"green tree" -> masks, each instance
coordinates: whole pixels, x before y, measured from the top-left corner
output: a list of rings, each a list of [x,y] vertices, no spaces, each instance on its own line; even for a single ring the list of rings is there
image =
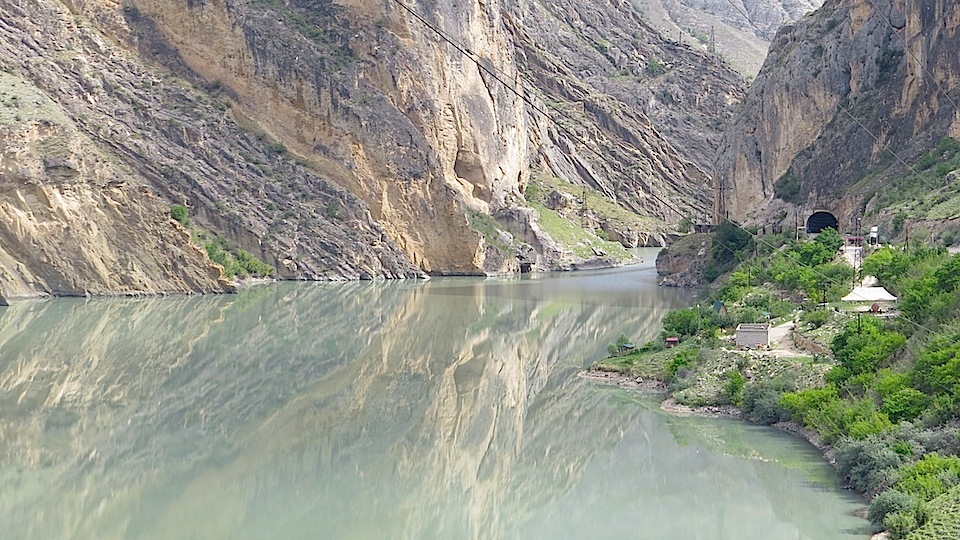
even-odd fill
[[[666,336],[688,337],[696,334],[700,328],[701,318],[697,308],[685,308],[687,309],[672,310],[664,317],[662,325]]]
[[[918,417],[930,403],[930,397],[916,389],[910,388],[902,388],[883,400],[881,411],[887,414],[891,422],[896,423],[903,420],[912,420]]]
[[[739,407],[743,405],[744,395],[744,389],[746,380],[743,374],[737,369],[733,369],[726,373],[727,382],[724,387],[724,396],[734,405]]]
[[[745,252],[752,251],[755,245],[753,235],[732,221],[724,221],[717,228],[713,235],[711,247],[711,259],[704,273],[706,280],[711,281],[734,268]]]
[[[892,354],[904,346],[906,342],[906,337],[897,332],[884,330],[881,323],[873,318],[865,318],[858,322],[852,322],[839,334],[835,337],[831,344],[831,348],[838,363],[852,376],[864,373],[871,373],[877,371],[883,362],[889,358]]]

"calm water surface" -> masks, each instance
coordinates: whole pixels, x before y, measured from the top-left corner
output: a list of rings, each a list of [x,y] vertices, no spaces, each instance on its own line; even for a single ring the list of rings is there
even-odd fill
[[[591,384],[575,377],[576,370],[600,357],[621,332],[642,341],[653,337],[666,310],[689,304],[691,292],[657,288],[652,264],[599,272],[502,279],[437,279],[425,282],[269,285],[233,296],[134,300],[59,300],[0,308],[0,530],[4,539],[193,539],[592,538],[822,540],[867,538],[865,522],[849,515],[864,502],[839,489],[832,472],[808,444],[775,431],[726,420],[665,416],[655,396]]]

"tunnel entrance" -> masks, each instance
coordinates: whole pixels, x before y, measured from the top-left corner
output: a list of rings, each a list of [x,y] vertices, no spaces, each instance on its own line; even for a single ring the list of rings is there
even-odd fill
[[[807,219],[806,230],[807,234],[816,234],[827,228],[833,228],[834,230],[838,230],[838,220],[834,215],[829,212],[823,211],[816,211]]]

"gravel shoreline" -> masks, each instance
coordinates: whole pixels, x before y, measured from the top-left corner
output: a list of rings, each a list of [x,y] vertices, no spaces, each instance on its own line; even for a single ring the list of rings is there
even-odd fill
[[[595,382],[628,388],[657,390],[663,392],[667,392],[667,386],[663,381],[654,378],[630,377],[617,372],[602,370],[591,369],[578,372],[579,377]]]

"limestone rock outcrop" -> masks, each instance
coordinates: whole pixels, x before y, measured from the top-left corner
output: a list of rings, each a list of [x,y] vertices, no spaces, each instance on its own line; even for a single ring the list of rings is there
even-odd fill
[[[674,287],[696,287],[704,284],[704,272],[711,258],[712,235],[707,234],[691,234],[681,238],[670,246],[660,251],[656,260],[657,273],[660,278],[659,285]]]
[[[229,98],[198,87],[163,69],[145,66],[131,50],[106,38],[103,29],[115,31],[114,38],[123,39],[133,9],[109,4],[70,6],[44,0],[0,3],[0,68],[31,84],[53,102],[51,110],[38,115],[39,126],[54,113],[63,118],[57,125],[74,125],[82,139],[67,157],[99,155],[114,168],[117,183],[126,185],[132,199],[148,199],[154,193],[156,201],[143,209],[153,222],[169,222],[170,204],[185,204],[195,222],[269,263],[280,278],[313,279],[346,279],[415,276],[423,273],[407,260],[362,202],[342,187],[295,161],[281,143],[273,142],[261,131],[251,129],[241,111],[230,111]],[[156,256],[151,250],[162,247],[156,242],[132,242],[133,234],[105,229],[98,242]],[[16,260],[27,268],[40,264],[21,229],[5,238],[4,249],[20,253]],[[42,142],[29,167],[47,167],[48,178],[72,174]],[[32,129],[17,103],[6,106],[8,130],[20,131]],[[98,286],[50,288],[52,293],[84,291],[99,294],[127,291],[108,280]],[[7,167],[3,179],[13,187],[24,186],[24,176]],[[80,253],[60,257],[51,264],[69,267]],[[45,242],[57,244],[70,237],[50,233]],[[210,287],[170,288],[170,292],[204,291]],[[9,139],[3,146],[5,154],[21,143]],[[213,268],[205,255],[197,255],[203,269]],[[78,202],[77,211],[87,215],[95,210]],[[167,236],[185,236],[169,224]],[[91,181],[85,174],[78,175],[78,182]]]
[[[903,163],[910,163],[944,137],[960,135],[960,116],[956,104],[960,102],[960,55],[960,5],[950,0],[933,0],[919,3],[900,0],[829,0],[815,14],[780,30],[767,60],[726,132],[715,168],[717,213],[758,223],[793,222],[795,216],[821,209],[834,213],[843,229],[869,205],[875,192],[883,189],[884,170],[903,172]]]
[[[643,12],[646,20],[667,37],[692,46],[715,51],[745,76],[755,76],[765,59],[769,45],[780,26],[794,22],[822,5],[824,0],[633,0],[634,4]]]
[[[604,194],[625,208],[674,227],[684,216],[696,222],[707,222],[711,194],[702,188],[710,181],[707,173],[720,137],[720,127],[742,96],[742,80],[717,57],[666,41],[628,4],[607,1],[589,3],[561,0],[549,3],[513,1],[507,21],[519,49],[518,68],[531,79],[542,100],[549,103],[562,128],[536,114],[532,117],[536,166]],[[660,228],[655,245],[664,243],[669,226]]]
[[[397,278],[430,274],[483,274],[583,266],[587,261],[557,247],[523,197],[532,170],[601,194],[617,212],[642,215],[641,227],[624,227],[591,209],[592,233],[630,245],[666,243],[682,219],[705,221],[709,213],[708,166],[719,140],[719,126],[742,96],[742,79],[715,57],[663,40],[630,4],[605,0],[544,4],[522,0],[501,0],[464,5],[430,0],[414,5],[366,0],[174,2],[170,0],[0,0],[0,68],[28,82],[50,99],[83,138],[82,152],[113,163],[132,197],[156,198],[149,211],[154,221],[168,223],[169,205],[185,205],[194,223],[273,266],[277,277],[289,279]],[[35,153],[47,175],[70,175],[74,154],[64,157]],[[48,286],[49,292],[118,291],[112,281],[96,286]],[[11,171],[4,179],[19,188],[25,180]],[[104,234],[107,245],[127,242]],[[198,272],[211,266],[201,253]],[[11,235],[9,242],[27,242],[23,235]]]
[[[175,292],[223,292],[232,290],[204,253],[191,242],[188,233],[169,217],[169,208],[130,177],[122,167],[98,151],[55,104],[27,80],[0,71],[0,262],[0,301],[54,295],[153,294]]]

